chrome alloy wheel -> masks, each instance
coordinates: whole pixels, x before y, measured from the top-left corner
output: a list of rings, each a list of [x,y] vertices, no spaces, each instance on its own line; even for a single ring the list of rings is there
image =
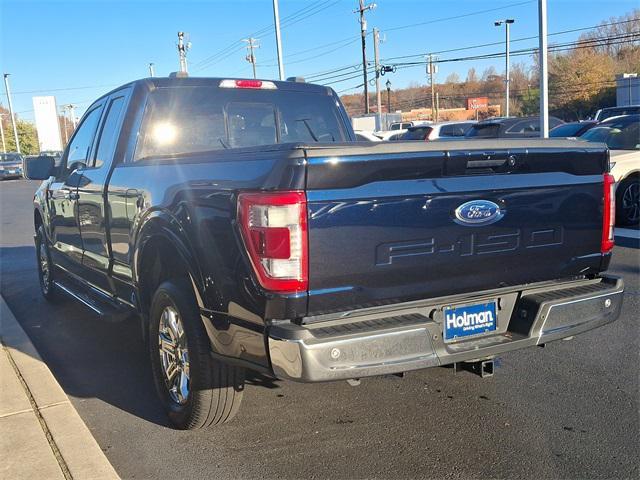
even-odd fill
[[[632,182],[623,192],[622,201],[622,209],[624,217],[629,224],[633,224],[637,223],[640,217],[640,184],[636,182]]]
[[[178,404],[183,405],[188,401],[190,386],[190,376],[189,357],[185,333],[180,315],[174,307],[166,306],[163,311],[160,318],[158,340],[160,358],[165,384],[173,401]]]
[[[42,288],[45,294],[48,293],[49,287],[50,273],[49,260],[45,243],[41,241],[39,248],[39,259],[41,274],[41,278]]]

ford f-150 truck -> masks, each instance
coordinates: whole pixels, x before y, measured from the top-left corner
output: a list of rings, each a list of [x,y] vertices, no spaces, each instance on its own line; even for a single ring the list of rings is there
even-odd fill
[[[560,140],[477,140],[427,144],[423,142],[357,143],[346,113],[333,89],[299,82],[173,77],[136,80],[105,95],[89,106],[57,166],[49,156],[25,160],[25,176],[44,181],[34,196],[35,243],[41,291],[48,300],[69,295],[111,322],[140,320],[159,397],[177,428],[195,428],[229,421],[240,408],[246,369],[283,379],[305,382],[351,380],[443,365],[488,362],[502,353],[571,336],[616,320],[623,298],[623,281],[604,274],[612,255],[614,198],[606,145]]]

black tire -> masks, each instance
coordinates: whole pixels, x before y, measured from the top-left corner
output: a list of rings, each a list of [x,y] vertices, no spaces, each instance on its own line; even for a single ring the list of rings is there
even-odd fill
[[[47,301],[52,302],[59,300],[59,295],[53,282],[54,273],[48,244],[43,226],[39,225],[36,232],[35,243],[37,267],[40,289],[43,296]]]
[[[616,225],[623,226],[630,226],[637,225],[640,221],[640,177],[633,177],[626,179],[619,184],[616,190]]]
[[[172,279],[161,284],[154,294],[149,314],[149,352],[154,381],[157,392],[172,424],[179,429],[196,429],[228,422],[237,414],[241,403],[244,387],[244,369],[221,362],[213,358],[210,352],[210,343],[201,320],[191,285],[186,279]],[[186,336],[187,362],[184,361],[184,350],[176,343],[175,355],[171,358],[179,358],[176,375],[181,375],[188,364],[188,394],[178,398],[176,386],[171,387],[164,369],[159,337],[161,322],[166,328],[163,312],[173,315],[173,311],[177,312],[182,328],[178,330]]]

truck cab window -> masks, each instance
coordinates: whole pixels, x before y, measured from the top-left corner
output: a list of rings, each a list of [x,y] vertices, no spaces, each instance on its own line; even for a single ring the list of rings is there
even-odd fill
[[[74,170],[86,167],[90,151],[102,110],[102,105],[99,105],[88,113],[78,127],[68,147],[66,162],[66,168],[63,174],[66,176]]]
[[[151,93],[147,102],[135,156],[135,161],[161,156],[175,156],[226,149],[299,142],[309,143],[345,141],[347,137],[342,120],[338,117],[334,97],[296,91],[231,89],[225,89],[213,87],[193,87],[189,88],[160,88]]]
[[[125,102],[125,97],[121,96],[111,100],[101,132],[96,155],[91,166],[97,168],[101,167],[105,163],[109,163],[112,158],[115,151],[120,122],[120,118]]]

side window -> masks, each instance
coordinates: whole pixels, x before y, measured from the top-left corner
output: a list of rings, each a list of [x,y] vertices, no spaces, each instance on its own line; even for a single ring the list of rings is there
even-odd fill
[[[532,120],[526,120],[517,123],[507,130],[507,133],[519,133],[519,134],[531,132],[539,132],[539,122]]]
[[[102,104],[88,113],[78,128],[69,146],[66,164],[69,171],[86,166],[90,150],[102,111]]]
[[[98,143],[97,152],[93,162],[92,167],[98,168],[106,163],[109,164],[114,154],[118,136],[121,116],[125,103],[125,97],[121,96],[111,100],[109,104],[105,119],[103,124]]]
[[[455,136],[454,127],[453,125],[446,125],[441,127],[440,132],[440,136],[443,137],[450,137]]]

